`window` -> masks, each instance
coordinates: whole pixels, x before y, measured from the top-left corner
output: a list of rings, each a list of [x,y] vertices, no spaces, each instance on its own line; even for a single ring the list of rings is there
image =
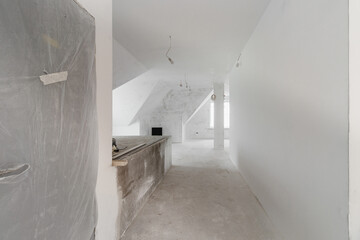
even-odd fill
[[[230,106],[229,102],[225,102],[224,105],[224,128],[229,128],[230,126]]]
[[[224,128],[229,128],[230,126],[230,106],[229,102],[224,102]],[[211,102],[210,107],[210,128],[214,128],[214,104],[215,103]]]

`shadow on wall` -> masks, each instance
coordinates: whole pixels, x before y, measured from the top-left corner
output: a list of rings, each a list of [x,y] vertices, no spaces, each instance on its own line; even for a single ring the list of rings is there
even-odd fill
[[[212,100],[208,100],[196,113],[186,125],[185,128],[186,135],[185,138],[188,139],[214,139],[214,130],[212,125],[211,127],[211,104]],[[224,135],[225,139],[229,139],[229,129],[225,127],[224,131]]]

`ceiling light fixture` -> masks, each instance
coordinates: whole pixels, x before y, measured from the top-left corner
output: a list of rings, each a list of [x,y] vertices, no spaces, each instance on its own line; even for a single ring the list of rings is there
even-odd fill
[[[169,38],[170,42],[170,46],[167,52],[166,51],[166,56],[171,64],[174,64],[174,62],[168,55],[168,54],[172,47],[172,39],[170,34]]]
[[[240,54],[237,60],[236,66],[238,69],[241,64],[240,63],[240,59],[242,54],[240,52]]]

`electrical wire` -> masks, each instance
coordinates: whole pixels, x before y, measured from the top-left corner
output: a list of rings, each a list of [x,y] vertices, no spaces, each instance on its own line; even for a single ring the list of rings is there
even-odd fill
[[[174,64],[174,62],[168,55],[168,54],[170,51],[172,47],[172,39],[170,34],[169,38],[170,42],[170,46],[166,53],[166,56],[171,64]]]

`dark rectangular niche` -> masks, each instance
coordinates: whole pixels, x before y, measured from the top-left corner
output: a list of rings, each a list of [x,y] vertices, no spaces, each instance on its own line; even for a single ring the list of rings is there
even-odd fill
[[[152,130],[152,136],[162,136],[162,128],[160,127],[153,127]]]

